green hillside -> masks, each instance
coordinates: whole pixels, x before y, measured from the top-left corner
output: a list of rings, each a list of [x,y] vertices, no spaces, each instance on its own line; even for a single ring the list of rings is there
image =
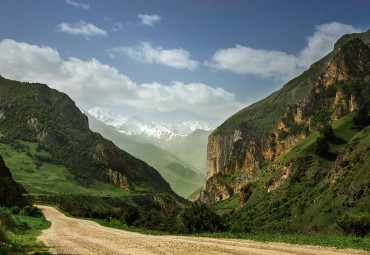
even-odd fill
[[[161,195],[168,196],[178,201],[184,201],[173,192],[169,185],[156,170],[145,163],[122,150],[99,134],[91,131],[88,126],[88,119],[75,105],[73,101],[66,95],[50,88],[43,84],[32,84],[13,81],[0,77],[0,151],[15,180],[24,186],[26,190],[32,194],[43,197],[50,196],[57,196],[64,201],[75,201],[87,207],[93,207],[99,203],[106,207],[117,205],[117,200],[122,204],[126,203],[139,206],[150,206],[153,201],[153,196]],[[79,199],[81,195],[90,197],[94,203],[84,203],[88,199]]]
[[[370,180],[369,166],[370,162],[370,126],[362,130],[352,122],[354,113],[340,119],[332,124],[335,136],[329,143],[329,152],[323,156],[318,156],[315,152],[314,147],[316,140],[320,136],[319,132],[313,133],[295,147],[282,159],[250,183],[252,194],[241,209],[229,217],[235,231],[248,231],[252,229],[273,232],[316,234],[314,233],[339,234],[351,230],[345,229],[345,224],[350,224],[350,220],[359,219],[359,224],[364,226],[365,232],[369,232],[370,209],[369,211],[370,198],[367,193]],[[222,212],[232,211],[240,199],[240,194],[214,205]],[[292,169],[286,180],[282,176],[287,169]],[[360,227],[352,225],[353,229]]]
[[[335,46],[333,51],[322,59],[311,65],[309,69],[299,76],[293,79],[286,84],[278,91],[273,93],[264,99],[243,109],[229,118],[212,133],[212,135],[233,133],[236,128],[239,128],[243,134],[243,139],[247,140],[251,138],[259,138],[267,131],[277,124],[284,116],[284,114],[288,106],[302,101],[304,97],[314,86],[320,74],[325,70],[327,63],[331,61],[335,55],[338,49],[338,47],[345,44],[354,38],[360,38],[363,42],[368,43],[370,42],[370,30],[365,33],[346,35],[339,39]]]
[[[158,170],[163,177],[170,185],[175,192],[181,196],[186,198],[204,182],[205,175],[204,174],[204,168],[203,172],[197,171],[192,167],[194,165],[190,157],[185,164],[179,155],[179,150],[171,150],[172,153],[155,145],[136,140],[132,137],[126,135],[119,132],[112,127],[108,126],[102,122],[97,120],[89,114],[85,114],[89,117],[89,126],[92,130],[101,134],[106,138],[112,141],[120,148],[128,152],[134,156],[144,161]],[[197,144],[193,144],[192,146],[197,146]]]

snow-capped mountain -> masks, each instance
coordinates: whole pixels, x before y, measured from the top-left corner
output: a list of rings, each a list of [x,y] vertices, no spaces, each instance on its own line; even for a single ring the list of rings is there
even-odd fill
[[[179,124],[176,124],[168,125],[170,130],[171,130],[179,134],[186,135],[187,135],[197,130],[203,130],[207,131],[212,130],[212,127],[207,123],[203,121],[195,120],[189,120],[191,121],[186,121]]]
[[[95,107],[88,111],[89,115],[90,114],[100,121],[104,122],[105,124],[110,125],[116,128],[117,128],[127,121],[128,118],[124,117],[113,112],[107,109],[98,107]]]
[[[151,122],[147,122],[142,119],[138,116],[124,117],[111,111],[110,110],[98,107],[96,107],[88,111],[89,114],[108,125],[115,127],[118,131],[127,135],[135,135],[140,136],[146,139],[146,140],[158,143],[171,141],[181,137],[184,137],[188,135],[198,129],[205,130],[207,131],[212,130],[212,127],[207,123],[203,121],[193,120],[188,121],[178,124],[168,124]]]

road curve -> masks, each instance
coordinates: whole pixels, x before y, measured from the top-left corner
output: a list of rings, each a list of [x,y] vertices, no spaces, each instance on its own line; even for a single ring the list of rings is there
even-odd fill
[[[39,239],[43,241],[53,254],[137,254],[143,255],[150,254],[215,254],[262,254],[281,255],[285,254],[336,255],[361,254],[369,254],[367,253],[354,252],[316,247],[293,245],[277,243],[265,243],[246,240],[192,237],[176,236],[154,236],[119,230],[105,227],[91,221],[72,218],[66,216],[54,208],[46,206],[37,206],[44,211],[46,219],[52,222],[51,227],[43,232]]]

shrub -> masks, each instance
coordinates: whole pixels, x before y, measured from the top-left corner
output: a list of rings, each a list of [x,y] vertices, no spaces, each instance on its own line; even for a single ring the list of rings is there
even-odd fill
[[[33,206],[26,206],[23,208],[23,212],[25,216],[35,217],[39,218],[43,216],[40,210],[37,208]]]
[[[219,232],[225,229],[225,227],[222,218],[216,213],[207,205],[203,203],[197,204],[199,203],[195,203],[190,206],[184,209],[183,213],[180,216],[183,223],[189,232],[195,233],[214,232]]]
[[[0,221],[1,225],[5,228],[5,230],[13,228],[17,226],[17,223],[13,217],[6,208],[2,207],[0,207]]]
[[[0,220],[0,246],[1,248],[2,244],[7,242],[5,226],[3,226],[3,224]],[[1,253],[1,249],[0,251]]]
[[[317,155],[321,155],[321,156],[326,154],[327,153],[329,149],[329,145],[327,139],[324,137],[318,137],[314,145],[314,150]]]
[[[123,219],[127,226],[132,226],[140,217],[140,213],[137,208],[133,207],[130,207],[127,212],[123,215]]]
[[[367,111],[365,107],[362,107],[354,117],[353,119],[353,123],[360,126],[365,126],[370,125],[370,116],[369,116]]]
[[[370,214],[345,214],[337,220],[337,224],[343,231],[346,235],[353,235],[357,236],[364,237],[370,232]]]
[[[327,140],[333,139],[335,136],[333,129],[331,125],[332,124],[327,124],[319,130],[320,134],[324,136]]]
[[[19,215],[19,214],[21,210],[18,206],[13,206],[10,210],[10,212],[14,215]]]

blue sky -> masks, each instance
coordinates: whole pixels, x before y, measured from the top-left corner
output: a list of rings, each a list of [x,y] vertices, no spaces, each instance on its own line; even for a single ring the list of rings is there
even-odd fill
[[[82,0],[0,0],[0,74],[7,78],[33,82],[41,82],[66,93],[76,101],[77,105],[87,110],[96,106],[104,107],[126,116],[136,114],[148,120],[171,123],[177,123],[192,119],[206,121],[216,126],[242,108],[265,97],[278,89],[290,79],[298,75],[331,50],[335,41],[343,34],[366,31],[370,28],[370,0],[344,1],[272,1],[262,0],[250,1],[218,0],[178,1],[174,0],[162,1],[119,0],[114,1]]]

